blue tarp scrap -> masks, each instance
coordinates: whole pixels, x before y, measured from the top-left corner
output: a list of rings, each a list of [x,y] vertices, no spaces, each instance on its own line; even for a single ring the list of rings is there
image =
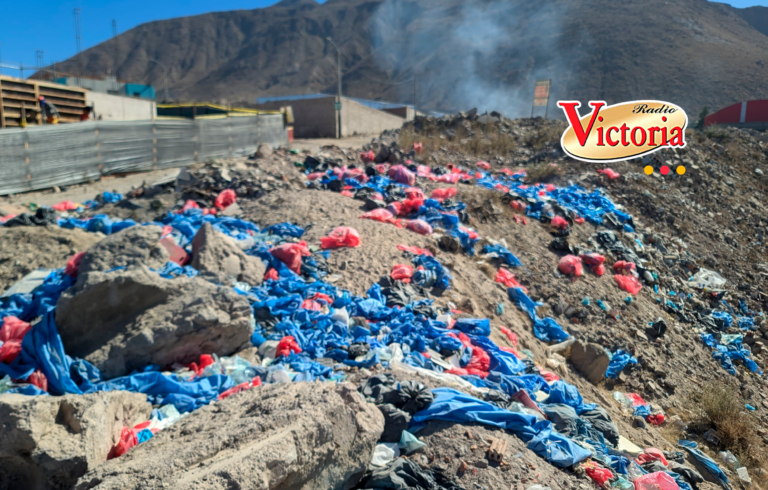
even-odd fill
[[[301,227],[287,222],[275,224],[267,228],[267,232],[274,235],[287,236],[298,238],[304,235],[305,230]]]
[[[723,487],[730,490],[729,480],[723,471],[719,467],[715,461],[698,449],[698,444],[692,441],[684,440],[678,440],[678,444],[684,448],[694,456],[711,474],[714,477],[720,482]]]
[[[629,364],[637,364],[637,359],[620,349],[619,348],[612,356],[606,372],[606,377],[612,379],[618,378],[623,369]]]
[[[522,262],[509,250],[501,245],[493,245],[487,244],[483,246],[482,251],[483,254],[497,253],[503,262],[509,266],[514,267],[522,267]]]
[[[414,424],[421,424],[431,420],[439,420],[462,423],[478,423],[504,429],[516,435],[529,444],[528,448],[558,467],[568,467],[590,457],[591,453],[566,437],[559,434],[553,430],[549,421],[539,420],[536,416],[502,409],[488,402],[482,401],[458,391],[448,388],[433,389],[434,401],[429,407],[415,414],[412,420]]]
[[[552,341],[557,342],[562,342],[570,337],[554,319],[550,317],[541,319],[537,316],[536,307],[540,306],[540,303],[536,303],[526,294],[522,288],[517,287],[515,288],[508,288],[508,294],[511,300],[529,316],[534,323],[533,327],[534,333],[538,339],[548,342]]]
[[[426,255],[418,255],[413,258],[413,262],[417,267],[422,266],[435,274],[435,286],[439,288],[447,290],[451,287],[452,276],[448,270],[434,257]]]
[[[101,199],[103,203],[117,203],[125,197],[121,193],[105,191],[102,195]]]
[[[490,319],[477,319],[461,318],[456,320],[453,326],[454,329],[458,330],[470,335],[481,336],[489,336],[491,332],[490,327]]]
[[[549,397],[547,399],[545,403],[558,403],[567,405],[573,407],[579,415],[584,411],[593,410],[598,406],[594,403],[590,404],[585,404],[582,396],[576,387],[561,380],[558,380],[550,385]]]
[[[713,311],[711,315],[715,320],[724,325],[723,329],[731,327],[733,324],[733,318],[729,313],[721,311]]]
[[[713,349],[713,357],[720,362],[722,367],[730,374],[736,376],[737,372],[733,364],[732,360],[739,360],[752,372],[759,375],[764,374],[759,367],[751,358],[751,354],[749,350],[745,349],[740,342],[733,342],[727,345],[718,344],[713,335],[701,333],[700,336],[701,340],[709,347]]]

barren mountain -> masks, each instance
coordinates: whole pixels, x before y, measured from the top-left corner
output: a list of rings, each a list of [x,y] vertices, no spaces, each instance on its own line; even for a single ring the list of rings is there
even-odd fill
[[[616,2],[608,0],[553,0],[546,2],[475,0],[332,0],[320,5],[311,0],[285,0],[269,8],[216,13],[152,22],[136,27],[111,40],[82,52],[83,72],[88,75],[103,76],[117,65],[119,79],[162,85],[164,70],[149,58],[169,66],[168,81],[175,99],[250,102],[261,96],[309,93],[336,88],[335,50],[325,39],[330,36],[343,52],[344,89],[345,95],[413,102],[413,73],[417,74],[419,106],[442,110],[469,109],[498,109],[511,117],[528,114],[535,79],[552,78],[553,97],[548,112],[557,113],[553,99],[604,99],[610,103],[641,98],[675,101],[694,115],[706,104],[713,110],[741,100],[768,97],[767,8],[738,9],[702,0]],[[65,71],[76,72],[74,58],[61,64]]]

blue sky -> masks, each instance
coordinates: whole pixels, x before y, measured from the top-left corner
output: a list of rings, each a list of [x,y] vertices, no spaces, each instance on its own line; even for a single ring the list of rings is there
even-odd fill
[[[122,32],[146,22],[162,19],[200,14],[212,11],[222,11],[260,8],[274,4],[277,0],[220,0],[214,3],[209,0],[84,0],[61,1],[53,0],[3,1],[3,13],[0,17],[0,59],[4,64],[36,66],[36,50],[43,50],[46,64],[67,59],[76,53],[73,16],[73,9],[79,7],[81,11],[82,48],[86,49],[110,38],[112,34],[111,21],[117,19],[118,31]],[[768,6],[768,0],[731,0],[724,2],[740,8],[757,5]],[[18,76],[18,71],[3,68],[1,73]]]

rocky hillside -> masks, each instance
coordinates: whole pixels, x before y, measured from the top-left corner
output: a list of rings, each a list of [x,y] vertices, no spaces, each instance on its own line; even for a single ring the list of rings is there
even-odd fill
[[[120,79],[162,86],[164,70],[147,59],[157,60],[169,67],[168,80],[178,99],[250,102],[261,96],[310,93],[336,89],[335,50],[324,39],[331,36],[343,51],[344,92],[352,96],[408,102],[413,101],[413,73],[418,77],[419,106],[439,110],[496,109],[513,118],[529,114],[534,79],[553,78],[553,99],[606,100],[610,103],[643,98],[673,101],[696,115],[705,104],[714,110],[742,100],[768,97],[768,38],[765,26],[765,6],[742,10],[704,0],[614,2],[609,0],[555,0],[544,4],[523,1],[459,0],[330,0],[320,6],[311,0],[286,0],[266,9],[224,12],[146,23],[118,36],[116,64],[114,40],[107,41],[82,53],[85,74],[101,77],[117,68]],[[75,72],[75,62],[69,60],[59,64],[58,70]],[[553,102],[549,114],[557,112]]]

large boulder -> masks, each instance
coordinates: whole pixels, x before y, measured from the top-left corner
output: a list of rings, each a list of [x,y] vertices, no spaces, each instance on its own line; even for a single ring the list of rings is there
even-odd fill
[[[596,384],[604,379],[610,360],[609,356],[600,345],[591,343],[583,343],[577,340],[571,347],[569,360],[580,373],[591,383]]]
[[[354,486],[370,462],[373,450],[384,426],[383,417],[374,405],[366,403],[353,385],[346,383],[301,383],[266,385],[233,395],[218,403],[199,409],[120,458],[109,462],[81,477],[75,490],[148,490],[153,489],[176,490],[219,490],[237,488],[256,490],[342,490]]]
[[[118,441],[122,429],[149,420],[152,408],[146,399],[146,395],[120,391],[79,395],[68,395],[64,397],[12,395],[3,395],[0,400],[0,490],[70,490],[79,477],[106,461],[109,451]]]
[[[197,360],[202,353],[233,354],[249,341],[252,331],[249,302],[231,289],[214,285],[201,279],[182,276],[172,279],[164,279],[142,264],[121,271],[80,273],[75,285],[62,294],[56,307],[56,323],[67,353],[87,360],[100,369],[106,378],[121,376],[151,364],[167,366],[175,362],[188,363]]]
[[[237,246],[231,238],[214,229],[210,223],[204,223],[192,240],[192,260],[190,265],[205,275],[210,274],[223,284],[229,284],[231,279],[252,285],[258,285],[262,283],[266,268],[262,260],[257,257],[248,256]]]
[[[159,268],[165,265],[169,258],[169,254],[159,242],[162,232],[162,227],[154,225],[141,226],[137,225],[108,236],[90,248],[83,257],[78,270],[79,274],[95,271],[105,271],[117,267],[123,267],[141,263],[153,268]]]

